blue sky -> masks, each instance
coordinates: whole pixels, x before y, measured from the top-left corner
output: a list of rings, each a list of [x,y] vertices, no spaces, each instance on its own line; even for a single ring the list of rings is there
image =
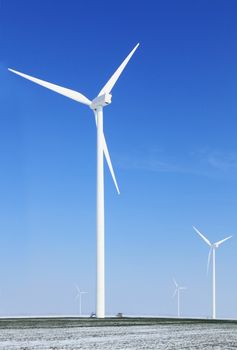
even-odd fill
[[[90,293],[85,297],[83,307],[85,314],[95,310],[95,251],[96,131],[92,113],[88,108],[9,73],[8,66],[32,75],[81,92],[90,98],[95,97],[111,75],[137,42],[141,44],[113,90],[113,103],[104,110],[105,133],[122,195],[117,195],[107,168],[105,166],[106,203],[106,313],[171,315],[176,313],[176,300],[172,298],[173,288],[172,276],[188,287],[182,299],[182,312],[186,315],[208,316],[211,311],[210,275],[206,276],[207,247],[192,230],[193,223],[214,242],[230,234],[234,235],[233,239],[222,246],[217,253],[217,316],[222,317],[237,317],[236,293],[237,289],[236,265],[237,195],[237,143],[236,138],[237,94],[237,28],[236,17],[237,5],[235,1],[126,1],[34,1],[0,0],[0,199],[0,315],[39,314],[72,314],[78,311],[74,283]]]

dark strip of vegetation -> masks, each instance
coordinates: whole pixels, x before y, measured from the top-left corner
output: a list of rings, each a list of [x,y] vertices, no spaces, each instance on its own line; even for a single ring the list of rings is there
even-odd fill
[[[98,319],[94,318],[62,317],[58,317],[56,318],[10,318],[0,319],[0,329],[13,329],[36,328],[58,328],[81,327],[97,327],[120,326],[138,326],[169,325],[167,324],[174,325],[215,324],[228,324],[237,325],[237,320],[222,320],[200,319],[191,319],[159,318],[134,317],[112,318]]]

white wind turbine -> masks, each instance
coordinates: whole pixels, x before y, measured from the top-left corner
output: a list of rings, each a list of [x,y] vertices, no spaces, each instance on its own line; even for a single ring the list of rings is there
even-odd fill
[[[96,97],[92,101],[79,92],[53,84],[30,76],[12,69],[8,70],[23,77],[31,81],[67,97],[88,106],[93,110],[97,127],[97,279],[96,316],[99,318],[105,318],[105,280],[104,273],[105,275],[104,248],[104,172],[103,154],[105,157],[113,180],[118,193],[119,193],[119,190],[115,176],[108,149],[106,143],[103,130],[103,108],[112,102],[111,99],[112,98],[111,91],[122,72],[139,45],[138,43],[118,68]]]
[[[87,294],[89,293],[85,291],[81,291],[79,287],[76,285],[75,288],[76,286],[77,293],[75,299],[78,299],[79,297],[79,314],[81,317],[82,313],[82,295]]]
[[[175,279],[173,277],[173,281],[175,286],[175,290],[173,295],[173,299],[177,293],[177,313],[179,319],[180,316],[180,291],[182,290],[186,290],[187,288],[183,286],[179,286]]]
[[[193,226],[193,228],[197,233],[204,241],[210,248],[209,250],[207,266],[207,273],[209,268],[211,256],[212,254],[212,265],[213,269],[212,278],[212,318],[215,319],[216,317],[216,257],[215,259],[216,253],[216,249],[219,248],[220,245],[232,237],[233,236],[230,236],[224,239],[214,243],[211,243],[197,228]]]

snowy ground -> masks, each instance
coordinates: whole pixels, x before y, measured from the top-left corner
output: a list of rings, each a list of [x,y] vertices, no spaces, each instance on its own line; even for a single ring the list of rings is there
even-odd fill
[[[167,350],[174,349],[180,350],[184,349],[217,350],[237,349],[237,325],[232,324],[180,324],[174,325],[135,326],[88,327],[48,328],[1,329],[0,334],[0,350],[11,350],[15,349],[20,350],[60,350],[95,349],[108,350],[127,349],[131,350],[150,349],[163,349]]]

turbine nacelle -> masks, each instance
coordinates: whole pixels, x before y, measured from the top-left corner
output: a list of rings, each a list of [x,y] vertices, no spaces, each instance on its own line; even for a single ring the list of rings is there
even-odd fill
[[[100,96],[97,96],[96,98],[92,100],[92,102],[89,107],[93,110],[97,110],[99,108],[104,107],[111,103],[112,95],[108,93],[106,93]]]

